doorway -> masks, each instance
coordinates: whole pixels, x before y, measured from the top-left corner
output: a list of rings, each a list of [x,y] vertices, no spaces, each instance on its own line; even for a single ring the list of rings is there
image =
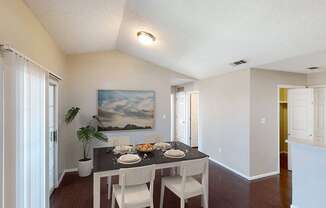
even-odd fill
[[[286,88],[280,88],[279,93],[279,114],[280,122],[279,120],[280,129],[279,133],[280,147],[279,145],[280,151],[280,166],[281,168],[288,169],[288,146],[286,142],[286,141],[288,137],[288,89]]]
[[[307,139],[313,139],[313,112],[314,108],[313,103],[313,88],[307,88],[304,86],[288,86],[286,87],[278,87],[278,98],[279,136],[279,167],[285,169],[292,170],[291,155],[291,147],[287,145],[286,140],[290,137],[294,138]]]
[[[179,141],[187,144],[186,137],[186,95],[184,91],[180,89],[178,89],[176,93],[175,101],[176,101],[175,109],[176,115],[175,113],[176,119],[176,127],[175,131],[176,135],[175,136],[177,141]]]
[[[190,117],[190,129],[189,135],[190,142],[188,143],[192,146],[191,147],[197,148],[198,146],[198,127],[199,101],[199,92],[190,92]]]
[[[48,172],[49,196],[50,196],[56,187],[58,182],[58,158],[58,104],[58,84],[55,80],[49,80],[48,93],[48,131],[49,135],[48,150]]]

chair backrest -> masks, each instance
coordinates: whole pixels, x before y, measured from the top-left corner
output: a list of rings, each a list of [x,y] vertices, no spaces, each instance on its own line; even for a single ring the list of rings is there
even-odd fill
[[[150,166],[139,167],[133,168],[126,168],[120,169],[119,174],[119,185],[123,185],[128,186],[138,185],[145,184],[151,182],[151,180],[153,180],[155,176],[155,172],[154,165],[150,165]]]
[[[185,194],[185,185],[188,177],[199,175],[201,175],[201,184],[203,185],[204,180],[204,176],[207,170],[208,162],[209,161],[205,158],[203,159],[194,160],[188,161],[184,161],[181,166],[180,169],[180,174],[182,177],[181,190],[182,188],[182,194]]]
[[[204,159],[200,159],[196,160],[186,161],[182,162],[180,169],[180,175],[183,176],[187,177],[190,176],[202,175],[205,173],[207,166],[207,160],[206,158]]]
[[[121,187],[121,199],[122,207],[124,207],[125,201],[125,190],[127,186],[141,185],[145,184],[150,183],[150,190],[151,198],[153,198],[154,183],[155,175],[155,165],[151,165],[149,166],[140,167],[132,168],[128,168],[120,169],[119,174],[119,184]]]
[[[128,136],[109,136],[108,142],[110,145],[111,146],[117,146],[126,145],[130,145],[130,137]]]

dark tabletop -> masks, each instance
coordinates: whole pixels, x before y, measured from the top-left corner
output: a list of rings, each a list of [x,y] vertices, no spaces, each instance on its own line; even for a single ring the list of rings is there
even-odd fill
[[[141,162],[136,164],[126,165],[118,163],[117,160],[120,156],[120,154],[113,154],[113,147],[94,148],[93,165],[93,172],[99,172],[118,169],[123,168],[127,168],[144,166],[148,165],[175,162],[189,160],[199,159],[204,158],[209,156],[180,142],[170,142],[172,148],[179,149],[185,152],[186,156],[182,158],[174,159],[176,158],[168,158],[163,155],[163,151],[159,150],[154,150],[153,152],[145,154],[141,153],[138,153],[141,158],[142,158]]]

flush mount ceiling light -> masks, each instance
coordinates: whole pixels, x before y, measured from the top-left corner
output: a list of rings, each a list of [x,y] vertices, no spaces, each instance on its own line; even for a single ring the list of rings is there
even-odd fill
[[[243,64],[246,64],[247,62],[248,61],[241,59],[243,60],[236,61],[231,63],[231,65],[235,67],[236,66]]]
[[[153,44],[156,38],[153,35],[149,33],[144,31],[141,31],[137,33],[138,41],[144,45],[149,45]]]
[[[313,67],[311,67],[306,68],[312,71],[317,70],[320,68],[316,66],[311,66]]]

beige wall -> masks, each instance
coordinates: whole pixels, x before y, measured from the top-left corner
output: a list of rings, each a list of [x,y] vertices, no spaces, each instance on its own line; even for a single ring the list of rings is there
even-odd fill
[[[246,177],[250,176],[249,175],[249,122],[250,74],[250,70],[240,70],[242,71],[233,72],[212,78],[202,80],[198,82],[200,94],[199,99],[199,149],[209,155],[212,159],[229,167]]]
[[[64,55],[50,36],[28,7],[24,3],[22,0],[0,0],[0,43],[8,44],[39,63],[50,70],[57,75],[64,76],[65,62],[65,57]]]
[[[0,43],[9,45],[47,68],[52,72],[64,78],[65,62],[65,56],[57,46],[53,40],[25,4],[20,0],[0,0]],[[5,191],[4,195],[5,203],[5,207],[15,207],[15,164],[15,155],[13,143],[7,142],[5,148],[5,162],[4,166],[5,172]],[[61,97],[60,107],[62,105],[63,97]]]
[[[326,72],[322,72],[318,73],[312,73],[307,75],[307,84],[310,85],[322,85],[326,84]]]
[[[104,89],[133,90],[154,90],[156,94],[155,113],[155,126],[153,130],[143,130],[115,132],[107,133],[109,135],[121,134],[130,136],[133,143],[137,143],[142,142],[145,136],[156,132],[164,137],[169,139],[171,135],[170,131],[171,127],[171,89],[172,81],[178,78],[186,78],[184,76],[158,66],[113,50],[112,52],[87,54],[68,56],[67,61],[67,72],[66,76],[68,81],[66,91],[67,102],[65,102],[66,108],[77,105],[81,108],[81,113],[79,123],[85,123],[90,116],[97,114],[97,89]],[[65,153],[65,168],[72,168],[76,167],[77,163],[81,156],[81,151],[80,144],[76,141],[74,127],[78,127],[78,124],[74,124],[66,128],[63,148]]]
[[[277,85],[301,85],[306,86],[307,78],[305,74],[290,73],[257,69],[252,69],[250,77],[250,176],[254,176],[274,172],[278,170],[278,134],[277,105],[278,107],[277,90]],[[262,124],[260,120],[264,118],[266,119],[266,123]]]

